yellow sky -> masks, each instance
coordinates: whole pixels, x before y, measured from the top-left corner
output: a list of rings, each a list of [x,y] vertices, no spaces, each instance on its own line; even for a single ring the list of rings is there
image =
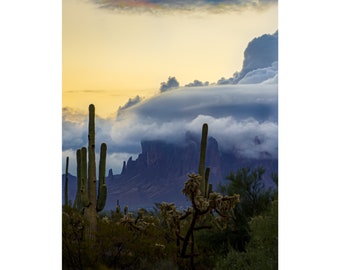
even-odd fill
[[[119,13],[104,9],[98,9],[96,5],[79,0],[63,0],[62,17],[63,21],[62,46],[63,76],[62,80],[63,94],[63,106],[72,107],[86,111],[89,103],[94,103],[96,107],[96,113],[101,116],[106,117],[114,114],[119,106],[124,105],[128,99],[137,95],[148,97],[158,92],[161,82],[166,81],[169,76],[175,76],[182,86],[197,79],[203,81],[216,82],[222,77],[231,77],[235,71],[241,71],[244,50],[251,39],[266,33],[273,33],[278,29],[277,20],[277,5],[261,11],[249,10],[219,14],[204,14],[198,13],[190,14],[178,13],[153,15],[149,13]]]

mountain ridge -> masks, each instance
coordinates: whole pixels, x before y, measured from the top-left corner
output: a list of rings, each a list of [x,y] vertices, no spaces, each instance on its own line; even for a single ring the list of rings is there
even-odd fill
[[[184,207],[189,203],[181,191],[189,173],[197,173],[198,169],[200,143],[199,138],[192,134],[187,133],[185,141],[180,143],[172,143],[161,140],[141,141],[142,151],[134,161],[131,156],[127,161],[123,161],[121,173],[114,175],[110,168],[106,181],[108,192],[106,205],[104,210],[113,210],[119,201],[121,206],[128,205],[130,209],[136,209],[141,207],[150,208],[156,203],[167,202],[173,202],[180,207]],[[212,137],[208,137],[206,165],[210,170],[209,182],[213,185],[215,191],[219,183],[225,183],[225,177],[231,172],[243,167],[252,167],[263,166],[266,170],[264,177],[265,186],[269,187],[274,185],[271,179],[271,173],[277,172],[278,164],[277,158],[273,157],[267,152],[260,153],[259,158],[246,158],[240,155],[236,149],[228,152],[223,152],[219,147],[219,143]],[[77,177],[69,174],[69,198],[73,201],[75,197]],[[258,138],[254,138],[254,143],[261,144],[261,142]],[[63,174],[63,183],[62,188],[64,197],[64,183],[65,175]]]

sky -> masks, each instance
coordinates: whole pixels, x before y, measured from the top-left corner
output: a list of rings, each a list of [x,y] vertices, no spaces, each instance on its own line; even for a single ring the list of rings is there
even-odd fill
[[[241,155],[256,158],[262,150],[277,158],[277,142],[278,118],[277,114],[278,78],[278,13],[276,1],[204,1],[112,1],[93,1],[69,0],[63,2],[62,61],[62,118],[62,163],[64,172],[66,156],[70,157],[69,173],[76,175],[76,150],[87,144],[88,105],[93,103],[96,108],[97,145],[104,141],[108,144],[107,171],[112,168],[114,174],[120,173],[122,163],[130,157],[136,158],[141,151],[140,140],[164,139],[179,143],[187,131],[198,133],[204,120],[212,125],[210,131],[225,151],[237,147]],[[170,78],[178,80],[179,89],[168,89]],[[254,147],[252,143],[255,137],[261,138],[263,145]],[[184,87],[194,82],[203,82],[205,87]],[[166,85],[165,90],[160,91],[161,84]],[[231,81],[234,85],[222,85]]]
[[[0,135],[2,144],[3,185],[8,188],[1,189],[0,203],[6,206],[10,201],[11,207],[3,207],[3,214],[10,222],[1,223],[2,240],[0,244],[7,253],[0,262],[1,269],[19,269],[31,266],[35,269],[61,269],[61,214],[60,155],[62,130],[61,117],[62,98],[61,94],[62,84],[62,12],[61,1],[5,1],[1,4],[0,19],[2,41],[0,45],[1,93],[3,103],[0,107],[3,130]],[[280,206],[280,268],[285,269],[307,268],[312,269],[339,268],[338,252],[339,234],[335,234],[340,225],[336,215],[339,195],[339,181],[335,178],[334,169],[338,167],[339,139],[339,101],[337,92],[340,39],[336,35],[340,22],[338,2],[329,0],[323,1],[279,1],[280,38],[279,129],[279,146]],[[38,206],[37,211],[23,211],[23,202]],[[317,245],[330,247],[324,250],[309,244],[312,234]],[[324,218],[315,219],[315,212],[327,217],[327,231]],[[26,230],[22,230],[22,220],[35,221],[25,223]],[[15,190],[16,200],[10,190]]]
[[[212,83],[217,82],[220,78],[232,76],[234,72],[241,70],[244,50],[250,40],[265,33],[272,34],[278,29],[278,10],[276,1],[189,1],[184,0],[172,1],[119,1],[109,0],[105,1],[63,0],[62,15],[62,106],[86,111],[88,104],[93,103],[97,106],[97,114],[102,117],[115,117],[118,108],[137,95],[144,98],[151,97],[159,91],[160,84],[172,76],[176,78],[181,86],[197,80]]]
[[[203,123],[209,123],[209,135],[213,137],[218,141],[220,149],[225,152],[232,151],[237,151],[238,155],[247,158],[260,158],[263,152],[269,153],[273,158],[278,159],[278,31],[271,35],[265,34],[255,38],[249,42],[245,50],[242,68],[231,77],[219,80],[218,84],[199,84],[178,86],[171,77],[160,91],[149,98],[131,97],[124,105],[120,106],[116,117],[106,117],[96,116],[96,142],[106,142],[108,146],[107,165],[107,170],[112,169],[114,174],[120,174],[123,162],[131,157],[135,159],[141,151],[141,140],[162,140],[173,143],[183,143],[187,131],[199,136]],[[63,112],[63,169],[65,165],[66,156],[70,157],[69,173],[75,175],[76,165],[75,150],[87,145],[87,137],[88,113],[74,108],[64,107]],[[254,144],[255,137],[262,144]],[[97,160],[99,148],[97,147]]]

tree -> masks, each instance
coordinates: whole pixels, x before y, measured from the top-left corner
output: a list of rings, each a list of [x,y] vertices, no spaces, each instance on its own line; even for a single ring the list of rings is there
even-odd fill
[[[250,230],[250,240],[245,249],[245,252],[240,252],[233,250],[226,255],[228,256],[223,256],[217,259],[216,267],[214,269],[218,270],[221,269],[248,270],[278,270],[278,201],[274,200],[267,211],[261,215],[255,217],[249,222]]]
[[[252,170],[248,167],[239,169],[236,173],[232,172],[226,178],[228,181],[226,185],[220,184],[218,190],[223,194],[240,194],[240,198],[239,211],[249,220],[253,217],[268,209],[270,203],[273,197],[273,193],[271,189],[265,189],[264,182],[263,184],[262,179],[265,169],[261,166],[257,168]]]

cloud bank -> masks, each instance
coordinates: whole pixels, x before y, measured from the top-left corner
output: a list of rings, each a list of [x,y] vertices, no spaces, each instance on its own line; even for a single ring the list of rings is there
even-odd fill
[[[225,151],[232,151],[243,157],[254,158],[259,158],[263,152],[277,159],[278,151],[278,79],[277,44],[278,32],[272,35],[264,35],[251,41],[244,53],[245,57],[242,70],[227,80],[222,78],[218,83],[222,85],[203,85],[197,80],[187,87],[180,87],[175,77],[169,77],[168,82],[163,82],[159,94],[149,99],[143,100],[138,96],[128,101],[125,105],[120,108],[116,119],[110,119],[96,118],[96,140],[97,160],[101,142],[108,143],[107,171],[112,167],[114,175],[120,173],[123,161],[131,156],[135,158],[141,151],[140,141],[145,140],[164,140],[170,142],[178,143],[183,142],[187,131],[200,136],[202,124],[207,122],[209,126],[209,135],[217,140],[221,149]],[[76,169],[75,158],[75,150],[87,145],[88,111],[76,111],[69,108],[63,108],[63,164],[68,154],[70,158],[70,173],[75,174]]]
[[[161,139],[174,142],[183,140],[187,131],[200,134],[202,125],[206,121],[209,125],[209,134],[217,139],[224,150],[230,150],[236,148],[242,149],[239,153],[254,157],[259,148],[251,150],[250,146],[256,136],[263,139],[263,147],[274,156],[277,157],[277,150],[274,146],[277,139],[277,84],[254,84],[252,85],[235,85],[182,88],[161,94],[128,109],[121,113],[114,123],[111,138],[116,145],[123,144],[130,150],[137,149],[141,140]]]
[[[233,10],[247,7],[256,8],[262,8],[268,5],[273,4],[279,2],[276,0],[123,0],[92,0],[102,8],[112,9],[112,10],[128,12],[130,11],[145,12],[149,12],[153,13],[157,12],[180,11],[189,11],[198,10],[206,12],[222,12],[228,10]]]
[[[163,140],[176,143],[183,142],[187,131],[199,135],[203,123],[209,123],[209,135],[215,138],[223,151],[236,151],[240,155],[245,157],[258,158],[263,151],[267,152],[273,157],[277,157],[277,132],[278,128],[277,113],[277,84],[255,84],[189,87],[180,88],[160,94],[150,99],[142,101],[121,111],[117,119],[96,119],[96,147],[98,152],[101,141],[108,144],[108,156],[112,159],[107,162],[108,169],[113,167],[114,173],[120,173],[122,162],[130,156],[137,156],[141,151],[140,141],[145,140]],[[83,146],[87,146],[87,115],[64,109],[63,124],[63,149],[64,153]]]
[[[126,109],[132,106],[137,104],[137,103],[141,102],[142,98],[138,95],[137,96],[133,98],[129,98],[129,99],[125,105],[121,106],[119,106],[117,114],[119,115],[121,111]]]

